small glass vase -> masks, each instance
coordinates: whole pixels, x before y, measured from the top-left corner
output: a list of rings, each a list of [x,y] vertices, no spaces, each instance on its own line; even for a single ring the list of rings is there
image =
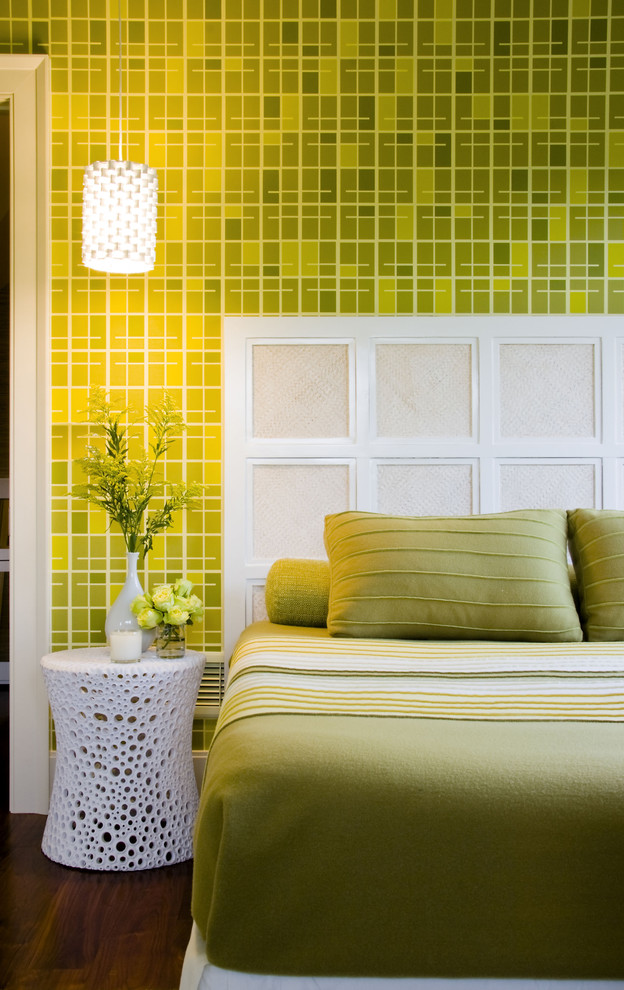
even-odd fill
[[[157,656],[163,659],[173,659],[185,656],[185,625],[163,624],[157,627],[155,644]]]

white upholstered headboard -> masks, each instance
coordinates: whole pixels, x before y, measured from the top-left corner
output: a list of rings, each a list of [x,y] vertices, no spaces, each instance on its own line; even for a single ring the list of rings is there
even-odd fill
[[[272,560],[284,556],[323,557],[323,515],[349,508],[405,514],[442,515],[500,511],[525,507],[619,507],[624,505],[624,323],[621,317],[549,316],[454,316],[450,317],[280,317],[226,318],[224,325],[224,650],[227,658],[243,626],[264,614],[263,583]]]

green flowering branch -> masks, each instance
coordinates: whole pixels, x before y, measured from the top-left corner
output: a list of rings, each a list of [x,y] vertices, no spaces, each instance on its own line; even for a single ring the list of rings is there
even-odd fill
[[[88,416],[92,434],[104,442],[104,450],[94,443],[87,444],[85,456],[77,460],[88,480],[73,487],[72,495],[104,510],[109,516],[110,524],[115,523],[120,527],[128,552],[139,552],[141,561],[153,546],[153,537],[171,526],[174,513],[182,509],[195,507],[204,489],[202,485],[167,484],[157,473],[158,462],[186,428],[182,415],[167,392],[157,405],[146,407],[144,420],[151,430],[150,454],[144,448],[135,459],[129,456],[129,425],[122,425],[122,418],[128,416],[128,410],[114,411],[102,388],[95,387],[90,391]],[[164,497],[163,505],[148,513],[149,504],[154,497]]]

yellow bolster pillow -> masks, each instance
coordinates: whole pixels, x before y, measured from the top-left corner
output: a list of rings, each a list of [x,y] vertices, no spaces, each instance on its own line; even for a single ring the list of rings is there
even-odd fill
[[[326,626],[329,600],[329,564],[327,560],[283,558],[276,561],[271,567],[266,579],[265,594],[267,613],[270,621],[279,624],[302,626],[322,627]]]

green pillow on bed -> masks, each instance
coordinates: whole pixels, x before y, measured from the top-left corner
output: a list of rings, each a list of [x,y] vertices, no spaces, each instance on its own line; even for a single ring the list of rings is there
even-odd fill
[[[265,598],[268,617],[271,622],[288,625],[322,627],[326,626],[329,594],[329,563],[325,560],[284,558],[276,561],[271,567],[267,576],[265,588]]]
[[[624,640],[624,512],[615,510],[576,509],[568,513],[569,546],[577,577],[581,621],[587,639],[593,641],[613,641]]]
[[[325,517],[325,543],[329,558],[331,582],[327,627],[331,635],[425,639],[461,639],[554,642],[578,642],[583,637],[570,586],[566,553],[567,537],[566,513],[562,510],[523,510],[515,512],[458,517],[398,517],[352,510]]]

